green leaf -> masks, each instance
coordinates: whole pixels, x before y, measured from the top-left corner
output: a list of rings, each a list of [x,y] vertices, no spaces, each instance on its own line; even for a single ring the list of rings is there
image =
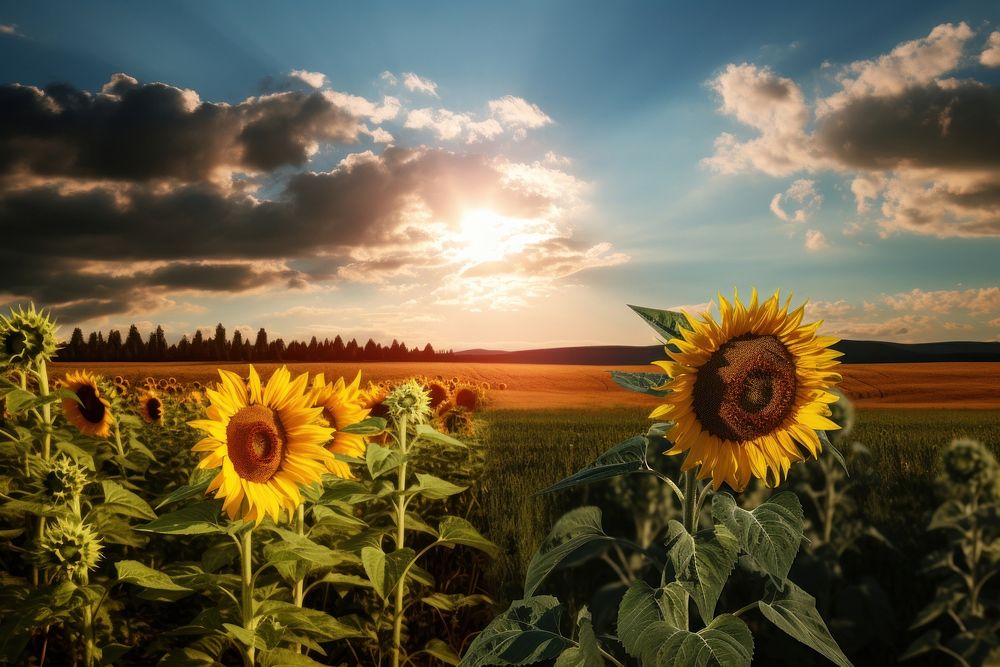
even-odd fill
[[[386,419],[379,417],[369,417],[359,422],[349,425],[339,430],[344,433],[368,436],[377,435],[385,431],[386,423]]]
[[[725,525],[716,525],[714,530],[700,530],[692,537],[678,521],[672,519],[668,525],[668,544],[672,544],[668,555],[675,571],[677,581],[695,601],[703,621],[708,624],[714,616],[715,607],[723,587],[736,563],[738,554],[738,540]]]
[[[764,616],[787,634],[820,653],[841,667],[853,667],[851,663],[836,643],[816,608],[814,598],[791,582],[786,581],[782,590],[776,590],[772,584],[768,585],[768,599],[758,602],[760,610]]]
[[[615,541],[604,533],[601,523],[601,511],[598,507],[588,506],[572,510],[559,519],[533,556],[527,568],[525,579],[525,595],[532,596],[547,576],[560,565],[562,561],[584,547]]]
[[[541,661],[554,659],[574,643],[561,635],[559,627],[562,609],[557,599],[550,596],[538,596],[512,602],[509,608],[494,619],[474,640],[459,663],[460,667],[485,667],[489,665],[530,665]]]
[[[270,563],[276,563],[286,561],[298,561],[310,563],[321,566],[333,567],[351,559],[348,554],[330,549],[311,540],[307,537],[275,526],[271,526],[267,529],[278,535],[280,539],[265,546],[264,550],[265,556]]]
[[[376,443],[368,443],[366,450],[366,463],[373,480],[395,469],[400,465],[402,458],[398,450],[390,449],[383,447]]]
[[[427,653],[448,665],[459,665],[460,658],[447,643],[439,639],[431,639],[425,646],[423,650]]]
[[[262,667],[321,667],[326,663],[321,663],[316,661],[304,654],[299,653],[290,649],[280,648],[274,649],[262,652],[259,657],[259,665]]]
[[[478,594],[471,595],[457,594],[448,594],[436,592],[431,595],[421,598],[422,602],[441,611],[447,612],[451,612],[464,607],[493,604],[493,600],[489,596]]]
[[[667,343],[672,339],[681,337],[680,329],[690,329],[687,316],[682,312],[669,311],[633,305],[629,304],[629,307],[663,338],[663,342]]]
[[[662,621],[673,627],[685,629],[688,627],[688,595],[679,583],[671,582],[662,588],[654,590],[641,579],[632,584],[619,605],[617,628],[618,636],[629,655],[638,657],[642,636],[652,624]]]
[[[742,620],[732,614],[723,614],[716,618],[707,626],[696,633],[674,627],[662,622],[653,625],[641,639],[641,664],[645,666],[670,667],[750,667],[753,653],[753,638],[748,627]]]
[[[216,500],[208,500],[189,505],[179,510],[163,515],[147,524],[135,527],[138,530],[165,534],[186,535],[218,533],[222,533],[226,531],[217,523],[223,502]]]
[[[588,466],[568,477],[536,493],[543,494],[565,489],[581,484],[586,484],[613,477],[638,471],[645,468],[646,464],[647,439],[643,436],[636,436],[620,443],[597,458]]]
[[[131,560],[125,560],[115,563],[119,581],[141,586],[144,588],[156,591],[181,592],[192,592],[192,589],[176,584],[169,576],[162,572],[153,569],[137,561]]]
[[[739,540],[741,548],[748,553],[763,570],[780,581],[784,581],[787,577],[802,540],[803,510],[795,493],[787,491],[776,494],[751,511],[740,508],[729,493],[716,493],[713,499],[712,512],[715,521],[724,524]]]
[[[85,467],[91,471],[96,471],[96,468],[92,453],[91,453],[71,442],[64,441],[60,441],[55,443],[56,450],[70,457],[76,463]]]
[[[459,447],[466,447],[466,445],[460,441],[445,434],[441,433],[427,424],[418,424],[414,426],[415,434],[415,439],[421,439],[426,440],[440,444]]]
[[[464,519],[452,516],[446,516],[440,521],[438,529],[438,538],[439,542],[468,546],[484,552],[495,558],[500,554],[497,546],[478,532],[474,526]]]
[[[207,470],[195,468],[192,474],[189,484],[179,487],[172,492],[163,500],[156,505],[157,510],[165,506],[191,497],[204,495],[212,479],[218,474],[217,470]]]
[[[431,499],[443,499],[464,491],[469,487],[459,486],[430,474],[420,473],[416,473],[417,483],[411,486],[407,489],[407,493],[419,494]]]
[[[587,608],[583,606],[577,618],[578,636],[578,646],[571,646],[561,653],[555,663],[555,667],[604,667],[605,663],[601,655],[599,646],[593,629],[591,615]]]
[[[612,370],[610,374],[615,383],[626,390],[658,397],[666,396],[670,391],[659,388],[671,379],[665,373],[651,372],[631,372]]]
[[[395,589],[401,577],[409,564],[416,557],[416,552],[410,548],[405,548],[386,554],[380,549],[372,547],[363,547],[362,552],[362,563],[365,571],[375,590],[384,600],[388,600],[389,596]]]
[[[816,432],[823,449],[829,451],[836,461],[842,468],[849,478],[850,475],[846,461],[843,455],[833,444],[827,435],[825,431],[818,430]]]
[[[30,408],[37,398],[35,394],[19,388],[11,390],[5,394],[5,403],[7,411],[13,414],[17,414],[25,410]]]
[[[911,659],[918,656],[938,649],[941,645],[941,632],[938,630],[930,630],[925,632],[912,642],[899,659],[900,662]]]
[[[157,515],[144,499],[113,481],[105,480],[101,482],[105,501],[94,509],[120,515],[151,520],[155,520]]]
[[[309,634],[322,641],[336,641],[353,637],[363,636],[361,631],[322,611],[305,607],[300,607],[287,602],[275,600],[267,600],[261,603],[257,611],[259,617],[272,618],[291,629]]]

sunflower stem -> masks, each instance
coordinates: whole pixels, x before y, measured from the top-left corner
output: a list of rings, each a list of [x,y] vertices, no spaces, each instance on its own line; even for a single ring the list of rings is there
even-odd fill
[[[684,472],[684,498],[682,506],[683,516],[683,524],[688,533],[693,535],[696,531],[697,525],[697,518],[698,494],[696,474],[694,469]]]
[[[83,623],[82,632],[84,640],[84,663],[86,667],[93,667],[95,663],[96,647],[93,624],[94,609],[89,603],[83,606]],[[89,583],[89,576],[85,567],[79,577],[81,586],[87,586]]]
[[[121,438],[120,425],[116,415],[115,417],[115,425],[114,430],[115,442],[117,450],[119,456],[123,459],[125,458],[125,454]]]
[[[51,403],[45,402],[42,407],[43,434],[42,441],[42,458],[45,463],[49,460],[51,451],[52,422]],[[46,361],[40,358],[37,363],[37,375],[39,386],[39,397],[47,397],[50,392]],[[37,525],[37,539],[41,540],[44,536],[46,523],[44,517],[39,517]],[[32,566],[32,583],[37,587],[40,579],[38,566]],[[26,386],[25,376],[22,372],[22,380]]]
[[[407,424],[407,416],[403,414],[399,417],[398,426],[398,439],[401,456],[401,461],[398,471],[397,493],[396,500],[397,518],[397,528],[395,548],[398,550],[403,548],[405,537],[405,509],[406,505],[404,494],[406,483]],[[404,611],[405,575],[397,582],[395,594],[395,606],[393,636],[393,667],[400,667],[401,638]]]
[[[294,605],[302,609],[304,600],[304,578],[300,577],[296,579],[294,589]],[[305,530],[304,503],[300,503],[297,509],[297,534],[304,537]],[[302,645],[297,643],[295,649],[297,653],[302,653]]]
[[[246,529],[241,538],[241,566],[242,584],[241,607],[243,626],[250,634],[253,639],[255,635],[253,601],[252,537],[253,526]],[[255,664],[255,647],[253,643],[246,648],[246,656],[247,664],[251,667]]]

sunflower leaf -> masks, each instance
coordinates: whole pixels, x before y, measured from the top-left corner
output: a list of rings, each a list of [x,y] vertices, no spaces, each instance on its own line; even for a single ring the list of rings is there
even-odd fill
[[[538,596],[512,602],[508,609],[495,618],[474,640],[459,663],[460,667],[484,667],[488,665],[530,665],[541,661],[554,659],[574,643],[560,633],[561,604],[554,596]]]
[[[555,667],[604,667],[605,663],[601,656],[598,642],[593,627],[591,614],[585,606],[578,615],[577,622],[578,634],[577,632],[578,645],[569,647],[561,653],[555,663]]]
[[[383,447],[376,443],[369,443],[366,452],[366,463],[372,478],[375,479],[397,468],[402,463],[402,457],[399,451]]]
[[[656,388],[665,384],[670,379],[666,374],[657,372],[631,372],[612,370],[610,374],[615,383],[626,390],[658,397],[666,396],[670,391]]]
[[[525,578],[525,595],[532,596],[547,576],[561,565],[564,560],[587,547],[599,546],[603,543],[613,542],[614,538],[607,535],[603,530],[601,523],[601,509],[591,506],[573,509],[558,520],[533,556],[528,566]]]
[[[148,567],[140,562],[132,560],[125,560],[114,563],[120,582],[134,584],[153,591],[158,591],[190,593],[192,589],[177,584],[166,574]]]
[[[765,599],[758,602],[761,613],[776,626],[790,636],[813,649],[841,667],[852,667],[852,663],[843,653],[832,636],[815,606],[815,598],[791,582],[785,581],[782,589],[776,589],[772,583],[768,584]]]
[[[225,529],[217,523],[222,506],[222,502],[217,500],[206,500],[186,506],[176,511],[163,515],[148,523],[140,526],[136,526],[137,530],[156,533],[190,535],[197,534],[224,533]]]
[[[688,595],[677,582],[671,582],[663,588],[654,590],[645,581],[639,580],[632,584],[623,597],[618,609],[617,632],[619,638],[629,655],[638,657],[642,638],[647,630],[652,624],[663,621],[674,627],[687,629],[688,625]]]
[[[828,450],[847,475],[849,478],[850,474],[846,461],[843,455],[832,443],[825,431],[818,430],[816,432],[823,449]]]
[[[379,417],[369,417],[361,421],[347,426],[339,430],[344,433],[351,434],[368,436],[373,435],[377,435],[385,431],[386,423],[386,419]]]
[[[431,499],[443,499],[465,491],[468,487],[456,485],[447,481],[430,474],[420,473],[416,473],[417,483],[410,486],[406,489],[406,494],[419,494]]]
[[[723,614],[716,618],[706,627],[696,633],[674,627],[664,621],[652,624],[640,640],[640,664],[661,667],[707,667],[711,665],[722,667],[750,667],[753,653],[753,638],[748,627],[742,620],[732,614]]]
[[[628,304],[629,307],[663,338],[663,342],[667,343],[672,339],[681,337],[680,329],[690,329],[687,316],[683,313],[679,312],[656,309]]]
[[[441,661],[447,665],[458,665],[461,659],[447,643],[439,639],[431,639],[425,646],[423,650],[425,652]]]
[[[425,424],[418,424],[414,426],[415,432],[415,439],[423,439],[440,444],[465,448],[467,446],[460,441],[438,431],[429,425]]]
[[[105,501],[94,508],[94,512],[103,512],[144,519],[154,520],[158,517],[151,507],[141,497],[110,480],[103,480],[101,484]]]
[[[486,538],[470,523],[462,518],[454,516],[446,516],[440,521],[438,530],[440,542],[468,546],[484,552],[493,557],[497,557],[499,553],[498,547],[492,542]]]
[[[163,500],[156,505],[157,510],[167,505],[195,496],[204,495],[211,481],[218,473],[217,469],[204,470],[206,469],[195,468],[190,479],[189,484],[179,487],[172,492]]]
[[[723,524],[717,524],[713,530],[703,530],[691,535],[677,520],[671,520],[668,525],[667,542],[670,546],[668,555],[676,574],[676,580],[695,601],[703,621],[709,623],[714,617],[714,611],[722,589],[737,561],[739,542],[735,535]]]
[[[741,508],[729,493],[719,493],[714,496],[712,504],[712,514],[715,521],[723,524],[739,539],[740,547],[746,552],[770,575],[781,581],[786,580],[802,539],[803,512],[800,502],[794,493],[786,491],[776,494],[750,512]]]
[[[635,436],[620,443],[597,458],[590,465],[568,477],[536,493],[536,495],[544,494],[625,474],[631,473],[645,468],[646,462],[647,439],[643,436]]]
[[[389,596],[395,589],[407,568],[416,556],[416,552],[412,549],[408,548],[399,549],[388,554],[384,553],[380,548],[370,547],[363,547],[362,552],[362,563],[365,571],[375,590],[384,600],[388,600]]]

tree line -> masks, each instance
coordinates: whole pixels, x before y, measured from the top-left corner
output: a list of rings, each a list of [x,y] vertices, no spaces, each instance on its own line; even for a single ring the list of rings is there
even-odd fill
[[[67,362],[118,361],[152,362],[163,361],[232,361],[239,362],[284,361],[376,361],[439,360],[451,358],[453,351],[437,352],[429,342],[423,347],[408,348],[405,342],[394,340],[387,346],[370,339],[363,345],[353,338],[345,343],[339,334],[332,341],[326,338],[320,342],[314,335],[309,342],[293,341],[287,343],[281,338],[270,340],[265,329],[260,328],[253,343],[237,329],[230,340],[222,323],[216,326],[215,337],[205,337],[199,329],[190,339],[185,335],[176,343],[169,344],[160,325],[144,339],[136,325],[132,325],[124,338],[119,330],[110,330],[106,337],[102,331],[92,331],[87,338],[79,327],[74,329],[68,342],[63,343],[56,359]]]

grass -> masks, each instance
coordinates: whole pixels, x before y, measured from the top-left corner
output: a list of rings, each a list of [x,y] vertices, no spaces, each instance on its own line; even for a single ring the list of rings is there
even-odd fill
[[[485,448],[486,464],[477,494],[483,516],[480,524],[508,556],[495,562],[488,578],[500,598],[516,599],[530,557],[556,520],[566,511],[586,503],[600,484],[543,496],[534,495],[537,491],[577,471],[613,445],[645,430],[649,423],[647,407],[579,410],[495,410],[483,414],[484,427],[477,438]],[[859,411],[852,438],[869,447],[877,481],[862,492],[863,511],[868,520],[895,542],[903,553],[921,547],[929,514],[938,504],[933,488],[939,465],[939,449],[956,437],[971,437],[989,444],[1000,456],[1000,410],[871,409]]]

